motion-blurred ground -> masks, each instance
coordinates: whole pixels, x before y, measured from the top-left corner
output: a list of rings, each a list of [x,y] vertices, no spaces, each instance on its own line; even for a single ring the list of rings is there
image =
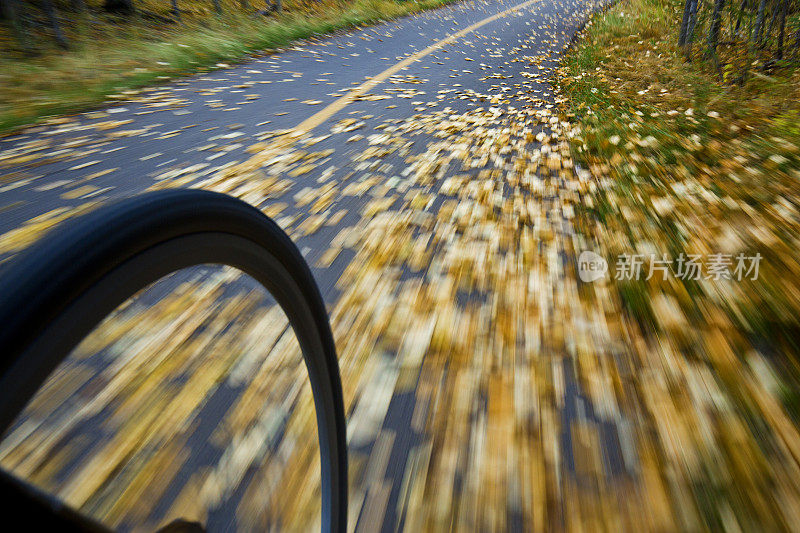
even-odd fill
[[[796,143],[772,141],[783,160],[765,176],[754,163],[733,158],[726,175],[699,160],[685,171],[657,172],[658,155],[685,162],[691,159],[651,141],[640,125],[655,112],[701,120],[694,108],[659,110],[611,100],[581,105],[579,98],[627,88],[621,75],[567,62],[590,80],[583,94],[555,92],[550,81],[573,34],[599,4],[542,0],[525,5],[409,64],[305,136],[290,128],[375,74],[455,31],[514,6],[513,2],[473,2],[324,41],[138,95],[121,106],[52,124],[1,142],[0,162],[10,177],[2,252],[16,253],[54,223],[93,202],[147,188],[192,186],[230,193],[260,207],[290,233],[313,266],[329,307],[345,392],[350,464],[350,526],[360,530],[616,530],[791,529],[800,523],[800,445],[793,391],[797,349],[791,306],[797,305],[798,262],[788,253],[797,236]],[[279,311],[252,284],[228,270],[185,272],[119,311],[58,372],[0,448],[2,465],[123,530],[151,526],[179,515],[207,522],[211,529],[280,527],[302,531],[315,525],[319,481],[312,411],[299,353]],[[617,254],[762,253],[759,282],[709,279],[692,284],[579,279],[577,257],[588,249],[614,261]],[[766,294],[785,299],[784,320],[759,331],[740,318],[743,299]],[[629,117],[607,138],[608,160],[590,149],[604,108]],[[715,128],[730,128],[708,102],[701,122],[711,133],[694,153],[713,150]],[[587,105],[599,120],[590,128]],[[656,33],[652,46],[668,37]]]

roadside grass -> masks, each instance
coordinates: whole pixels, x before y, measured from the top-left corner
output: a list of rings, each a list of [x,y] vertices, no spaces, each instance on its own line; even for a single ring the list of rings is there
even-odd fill
[[[692,62],[687,62],[676,44],[682,6],[680,0],[622,0],[593,18],[563,63],[556,83],[567,100],[564,112],[575,127],[571,141],[573,156],[593,185],[576,214],[576,227],[609,262],[608,293],[637,331],[630,336],[632,348],[643,354],[645,376],[650,363],[664,370],[671,390],[681,398],[691,397],[675,365],[705,373],[709,390],[723,390],[726,403],[717,416],[726,420],[714,432],[734,420],[743,425],[730,434],[751,434],[767,458],[775,456],[777,438],[767,428],[785,412],[794,424],[800,423],[800,187],[800,73],[783,65],[769,72],[749,71],[742,85],[726,74],[725,65],[738,64],[728,50],[721,51],[722,72],[701,58],[704,36],[698,35]],[[719,509],[732,509],[742,529],[778,529],[768,496],[773,477],[768,462],[748,459],[723,482],[712,468],[691,470],[689,489],[708,530],[727,528],[729,517]],[[757,279],[708,279],[710,256],[719,253],[730,258],[733,271],[738,254],[761,257]],[[703,267],[701,279],[680,279],[675,271],[680,254],[700,256]],[[616,279],[619,256],[644,258],[639,279]],[[671,262],[668,278],[650,267],[662,257]],[[772,391],[777,402],[765,399]]]
[[[589,169],[599,185],[584,201],[584,230],[593,236],[607,257],[612,275],[619,254],[643,254],[645,262],[640,280],[611,280],[624,309],[654,338],[670,337],[685,353],[708,358],[710,333],[719,334],[740,358],[755,346],[774,357],[785,378],[798,385],[800,340],[800,71],[786,67],[768,72],[751,71],[741,86],[700,58],[704,36],[697,35],[696,58],[687,63],[676,43],[682,3],[676,0],[623,0],[593,18],[561,67],[557,82],[568,101],[566,112],[581,130],[571,141],[576,160]],[[708,256],[715,253],[730,254],[733,271],[738,253],[751,257],[761,253],[757,280],[677,279],[674,273],[662,281],[660,272],[647,281],[651,254],[676,259],[681,254],[700,254],[706,268]],[[787,406],[796,409],[797,401],[787,396]]]
[[[145,17],[125,19],[101,13],[98,2],[89,2],[94,8],[85,15],[62,13],[62,26],[70,42],[70,50],[58,49],[41,25],[31,28],[26,38],[30,46],[25,51],[17,45],[5,26],[0,26],[0,40],[8,53],[0,54],[0,133],[33,123],[46,117],[85,110],[114,97],[124,97],[139,88],[179,76],[212,68],[219,62],[241,60],[251,55],[281,47],[297,40],[373,23],[444,5],[455,0],[328,0],[306,3],[299,0],[285,2],[282,14],[267,16],[243,13],[233,1],[223,2],[223,15],[212,13],[210,1],[182,0],[178,3],[182,11],[181,23],[168,23]],[[169,3],[165,1],[142,0],[136,4],[143,11],[168,16]]]

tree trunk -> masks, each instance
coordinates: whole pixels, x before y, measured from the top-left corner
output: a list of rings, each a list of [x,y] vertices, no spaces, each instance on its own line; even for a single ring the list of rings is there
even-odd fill
[[[684,11],[679,33],[678,45],[683,47],[686,43],[687,34],[692,2],[695,0],[686,0],[685,3]]]
[[[103,6],[104,10],[115,13],[128,14],[132,14],[135,10],[133,3],[133,0],[105,0]]]
[[[784,38],[786,17],[788,10],[789,0],[785,0],[779,5],[780,15],[780,20],[776,58],[779,60],[783,59]]]
[[[240,5],[242,9],[246,11],[250,9],[249,2],[249,0],[240,0]]]
[[[63,49],[68,49],[68,42],[60,27],[57,13],[51,0],[42,0],[42,8],[50,22],[56,43]]]
[[[687,60],[691,60],[691,52],[695,29],[697,21],[697,14],[700,4],[700,0],[692,0],[692,3],[690,7],[689,21],[685,41],[685,55]]]
[[[687,29],[687,33],[686,40],[687,44],[693,41],[694,32],[697,22],[697,14],[699,10],[701,0],[692,0],[692,4],[690,12],[689,25]]]
[[[742,0],[735,25],[734,34],[738,37],[744,11],[748,0]]]
[[[84,0],[71,0],[71,6],[74,11],[81,12],[81,13],[86,11],[86,5]]]
[[[178,0],[171,0],[171,13],[174,15],[178,22],[182,21],[181,20],[181,16],[180,11],[178,4]]]
[[[212,1],[214,8],[214,9],[217,14],[221,14],[222,12],[222,10],[221,5],[219,0],[212,0]]]
[[[721,16],[725,0],[715,0],[709,30],[706,56],[710,58],[716,55],[716,50],[720,31],[721,21]]]
[[[770,24],[764,36],[764,40],[763,44],[765,47],[769,40],[776,22],[781,11],[781,7],[780,0],[776,0],[773,12],[771,19]]]
[[[761,0],[758,10],[756,20],[755,27],[755,31],[753,37],[753,42],[759,45],[761,37],[761,33],[763,26],[765,11],[767,0]]]

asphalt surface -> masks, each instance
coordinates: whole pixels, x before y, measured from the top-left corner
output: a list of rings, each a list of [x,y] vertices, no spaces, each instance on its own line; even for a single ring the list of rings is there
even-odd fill
[[[444,8],[339,35],[300,42],[289,48],[129,95],[100,110],[52,121],[0,140],[0,234],[0,257],[7,261],[42,231],[83,206],[124,198],[153,188],[198,186],[220,190],[213,178],[231,172],[263,172],[278,179],[278,184],[249,192],[246,178],[224,187],[272,215],[293,237],[313,269],[327,303],[333,307],[341,296],[341,286],[354,252],[344,249],[330,261],[324,254],[344,229],[357,224],[366,206],[380,198],[365,181],[372,172],[390,179],[402,175],[410,160],[437,138],[428,131],[412,132],[402,149],[376,162],[360,157],[371,149],[371,136],[384,135],[384,127],[448,108],[453,116],[492,106],[492,94],[503,94],[506,106],[528,107],[532,94],[544,104],[556,102],[547,78],[572,37],[599,3],[541,0],[532,2],[498,1],[461,2]],[[393,394],[378,425],[398,436],[387,453],[380,490],[370,488],[367,475],[357,475],[356,506],[350,522],[361,530],[390,530],[410,528],[402,489],[414,451],[424,440],[423,433],[412,428],[417,399],[413,390]],[[265,161],[256,147],[295,127],[363,83],[401,61],[421,53],[420,57],[316,125],[300,143],[308,163],[283,174],[282,162]],[[356,184],[351,194],[342,194],[323,206],[326,219],[335,221],[310,231],[302,224],[316,213],[313,202],[303,202],[304,193],[330,184]],[[579,415],[601,424],[566,367],[566,419]],[[626,475],[625,459],[611,427],[601,432],[611,477]],[[229,528],[237,506],[223,506],[208,516],[211,530]],[[518,5],[522,6],[430,51],[438,41]],[[509,507],[498,522],[510,529],[525,529],[522,513]],[[355,439],[351,454],[373,457],[377,436],[373,440]],[[518,60],[520,48],[526,56],[543,57],[537,77],[523,75],[530,63]],[[569,432],[563,434],[566,468],[574,471]],[[240,391],[229,389],[215,392],[220,403],[229,405]],[[439,180],[459,174],[459,168],[443,168]],[[434,213],[446,198],[432,197],[428,207]],[[375,493],[383,495],[379,506],[365,504]]]
[[[463,3],[337,36],[299,42],[286,50],[143,91],[132,101],[121,101],[102,110],[64,118],[65,123],[28,128],[21,133],[0,139],[0,233],[5,233],[54,210],[120,199],[148,190],[165,179],[187,187],[224,168],[248,160],[247,148],[271,132],[292,129],[324,106],[398,62],[459,31],[523,2],[492,1]],[[292,179],[287,196],[313,185],[325,169],[336,168],[328,179],[335,181],[353,171],[352,157],[365,149],[367,140],[346,142],[353,135],[370,136],[385,121],[410,117],[421,112],[440,90],[506,91],[527,81],[518,75],[524,66],[511,62],[507,50],[524,43],[530,56],[562,50],[587,18],[583,3],[570,4],[541,0],[492,22],[419,59],[391,79],[412,83],[382,83],[369,94],[388,94],[399,89],[412,89],[389,100],[355,101],[312,130],[312,135],[326,135],[337,121],[355,117],[365,125],[349,135],[335,135],[315,145],[314,150],[335,150],[330,156],[315,162],[316,169]],[[297,242],[312,265],[323,250],[321,245],[354,219],[346,217],[341,224]],[[480,106],[481,102],[446,96],[436,102],[439,108],[450,107],[456,113]],[[338,272],[315,271],[327,297]],[[552,97],[547,83],[533,82],[523,84],[544,99]],[[366,201],[366,196],[348,198],[340,207],[354,213]],[[508,72],[508,81],[487,76]],[[388,161],[401,172],[402,160]],[[259,207],[269,206],[268,198]]]

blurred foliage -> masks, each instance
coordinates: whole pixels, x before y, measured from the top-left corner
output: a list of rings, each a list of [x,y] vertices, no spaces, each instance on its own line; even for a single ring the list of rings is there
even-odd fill
[[[682,12],[676,17],[679,21],[678,42],[687,60],[692,60],[699,56],[711,62],[723,82],[743,84],[753,71],[768,71],[797,65],[800,45],[800,3],[795,0],[712,0],[705,3],[699,0],[684,0]]]
[[[583,206],[594,217],[601,216],[602,225],[586,231],[602,237],[609,259],[625,253],[665,253],[674,258],[681,254],[741,253],[762,255],[758,279],[717,283],[707,280],[655,279],[618,283],[616,291],[625,308],[653,337],[673,339],[687,353],[704,359],[708,333],[720,329],[734,353],[742,357],[755,348],[772,355],[790,389],[797,387],[800,349],[800,263],[796,253],[800,231],[800,81],[794,57],[785,55],[782,63],[773,62],[769,74],[764,73],[763,62],[775,53],[774,39],[768,39],[743,78],[731,79],[738,49],[728,32],[731,24],[723,25],[716,59],[702,57],[698,48],[687,62],[686,48],[677,44],[675,20],[679,20],[684,4],[677,0],[623,0],[588,24],[583,40],[568,56],[558,80],[569,101],[568,112],[579,120],[582,131],[572,139],[573,152],[602,184]],[[786,395],[786,408],[796,416],[797,404],[793,395]]]

